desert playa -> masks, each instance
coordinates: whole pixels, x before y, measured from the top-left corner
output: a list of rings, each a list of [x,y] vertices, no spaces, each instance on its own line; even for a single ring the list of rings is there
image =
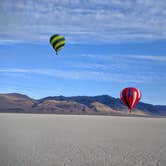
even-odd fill
[[[165,166],[166,160],[166,118],[152,118],[130,117],[93,116],[83,115],[49,115],[27,114],[12,114],[0,113],[0,165],[3,166],[149,166]]]

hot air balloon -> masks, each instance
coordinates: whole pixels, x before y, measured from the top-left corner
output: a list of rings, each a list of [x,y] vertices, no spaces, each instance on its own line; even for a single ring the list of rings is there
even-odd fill
[[[61,35],[57,34],[53,35],[50,37],[50,43],[56,52],[57,55],[58,53],[64,46],[66,42],[65,38]]]
[[[129,108],[130,112],[131,112],[133,107],[138,103],[141,98],[141,96],[142,96],[140,91],[136,88],[132,87],[128,87],[128,88],[123,89],[120,94],[120,97],[124,104]]]

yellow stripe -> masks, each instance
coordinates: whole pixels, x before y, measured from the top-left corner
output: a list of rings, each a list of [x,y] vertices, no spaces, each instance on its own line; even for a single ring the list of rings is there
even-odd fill
[[[62,38],[65,38],[62,36],[57,36],[55,37],[50,41],[51,43],[52,46],[54,42]]]
[[[61,47],[57,50],[57,52],[61,50],[64,46]]]
[[[57,49],[59,45],[60,46],[61,44],[65,44],[65,41],[60,41],[62,42],[57,43],[54,48]]]

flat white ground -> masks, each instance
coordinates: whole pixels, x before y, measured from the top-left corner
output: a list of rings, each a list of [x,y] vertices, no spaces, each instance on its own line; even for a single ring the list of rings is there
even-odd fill
[[[70,115],[49,115],[15,114],[0,114],[0,166],[166,166],[166,118],[145,118],[123,117],[100,116]]]

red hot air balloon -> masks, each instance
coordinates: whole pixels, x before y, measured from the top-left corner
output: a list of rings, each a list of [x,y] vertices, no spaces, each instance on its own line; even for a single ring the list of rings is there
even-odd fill
[[[141,96],[142,96],[140,91],[136,88],[132,87],[128,87],[128,88],[123,89],[120,94],[120,97],[124,104],[129,108],[130,112],[131,112],[133,107],[138,103],[141,98]]]

